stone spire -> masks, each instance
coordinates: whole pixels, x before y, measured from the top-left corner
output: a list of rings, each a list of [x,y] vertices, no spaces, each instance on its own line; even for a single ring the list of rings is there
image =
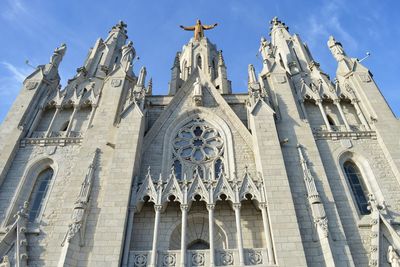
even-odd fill
[[[347,58],[347,56],[345,52],[341,43],[336,41],[334,37],[332,36],[330,36],[328,40],[327,44],[332,54],[337,61],[340,61],[346,58]]]
[[[180,61],[180,57],[181,53],[179,52],[177,52],[175,57],[173,65],[171,69],[171,80],[169,83],[169,93],[170,95],[174,95],[178,89],[179,89],[182,84],[181,73]]]
[[[198,39],[192,37],[187,44],[183,46],[182,52],[177,53],[172,69],[172,74],[169,91],[169,95],[173,95],[178,91],[181,86],[189,77],[195,69],[197,69],[208,77],[219,91],[224,94],[231,93],[231,89],[230,82],[227,78],[225,63],[222,56],[222,51],[218,51],[216,45],[210,42],[209,39],[204,36]]]

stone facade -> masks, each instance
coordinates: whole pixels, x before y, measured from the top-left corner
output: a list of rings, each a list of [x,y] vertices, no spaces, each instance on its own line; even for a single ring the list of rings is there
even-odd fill
[[[106,39],[98,39],[82,66],[64,88],[60,87],[58,67],[67,50],[64,44],[55,50],[48,64],[40,66],[24,81],[21,91],[0,129],[0,266],[312,266],[400,266],[398,252],[400,248],[400,196],[400,124],[383,98],[369,71],[356,59],[348,56],[339,42],[330,36],[328,46],[338,63],[336,79],[332,80],[322,70],[298,35],[291,35],[286,25],[276,18],[271,21],[271,40],[261,39],[259,53],[263,61],[263,69],[257,74],[252,64],[248,69],[248,94],[234,94],[232,90],[222,52],[207,38],[198,33],[176,55],[171,71],[168,95],[152,95],[152,81],[146,82],[146,68],[142,68],[137,75],[132,72],[132,62],[136,55],[132,42],[128,42],[126,26],[122,21],[112,27]],[[193,28],[210,29],[216,25],[200,25],[200,21]]]

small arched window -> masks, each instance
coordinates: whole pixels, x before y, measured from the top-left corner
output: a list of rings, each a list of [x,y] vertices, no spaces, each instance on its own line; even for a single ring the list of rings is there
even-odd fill
[[[200,55],[198,55],[197,58],[197,65],[201,70],[202,66],[202,59]]]
[[[213,79],[214,78],[215,80],[218,76],[218,73],[217,66],[215,62],[215,59],[213,59],[212,62],[212,67],[214,75]]]
[[[348,160],[343,165],[344,170],[348,181],[351,187],[352,192],[353,194],[359,210],[362,215],[369,214],[371,213],[368,209],[368,199],[367,201],[368,190],[366,189],[364,184],[362,184],[363,180],[363,178],[359,169],[352,161]]]
[[[41,212],[48,190],[49,187],[54,173],[52,168],[48,168],[44,170],[38,175],[38,176],[30,197],[29,200],[29,222],[34,222],[38,217]]]

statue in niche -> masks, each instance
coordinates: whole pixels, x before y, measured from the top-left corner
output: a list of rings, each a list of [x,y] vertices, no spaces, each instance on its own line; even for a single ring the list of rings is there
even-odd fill
[[[193,99],[196,106],[201,106],[202,104],[202,87],[200,83],[199,79],[197,76],[195,83],[193,85]]]
[[[393,247],[394,246],[389,246],[388,249],[387,256],[387,260],[391,265],[391,267],[400,267],[400,259],[397,253]]]
[[[268,60],[266,59],[273,57],[272,49],[272,45],[266,38],[262,37],[261,40],[260,45],[259,52],[261,55],[264,63]]]
[[[131,66],[130,65],[131,63],[136,54],[135,50],[133,46],[133,42],[131,41],[129,41],[126,45],[122,46],[121,51],[122,49],[121,64],[125,67]]]
[[[67,48],[65,43],[64,43],[59,46],[61,47],[56,48],[54,51],[52,56],[50,60],[50,64],[52,64],[54,66],[58,67],[62,59],[65,54]]]
[[[330,36],[328,41],[327,43],[330,50],[332,54],[337,61],[339,61],[346,57],[346,55],[342,46],[340,42],[337,42],[333,36]]]

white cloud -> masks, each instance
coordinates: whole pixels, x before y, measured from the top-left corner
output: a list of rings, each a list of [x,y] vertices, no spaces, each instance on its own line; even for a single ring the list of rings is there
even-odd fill
[[[0,81],[0,123],[4,118],[7,112],[10,108],[12,103],[16,97],[22,85],[23,80],[28,76],[33,70],[26,66],[16,66],[8,62],[0,62],[0,74],[1,72]]]
[[[332,1],[326,1],[323,5],[318,7],[319,12],[315,12],[311,15],[307,21],[309,28],[308,34],[311,38],[310,39],[310,45],[318,44],[322,41],[327,41],[329,35],[335,35],[336,39],[342,42],[346,46],[351,48],[355,50],[358,46],[356,41],[347,30],[343,27],[341,21],[341,17],[346,13],[346,7],[342,0],[336,0]]]
[[[8,0],[6,6],[3,10],[1,14],[1,17],[4,19],[9,20],[13,20],[18,19],[19,16],[24,14],[28,14],[27,9],[23,2],[19,0]]]
[[[33,70],[26,68],[28,67],[17,67],[12,64],[4,61],[0,63],[12,74],[15,81],[16,82],[22,82],[32,71]]]

